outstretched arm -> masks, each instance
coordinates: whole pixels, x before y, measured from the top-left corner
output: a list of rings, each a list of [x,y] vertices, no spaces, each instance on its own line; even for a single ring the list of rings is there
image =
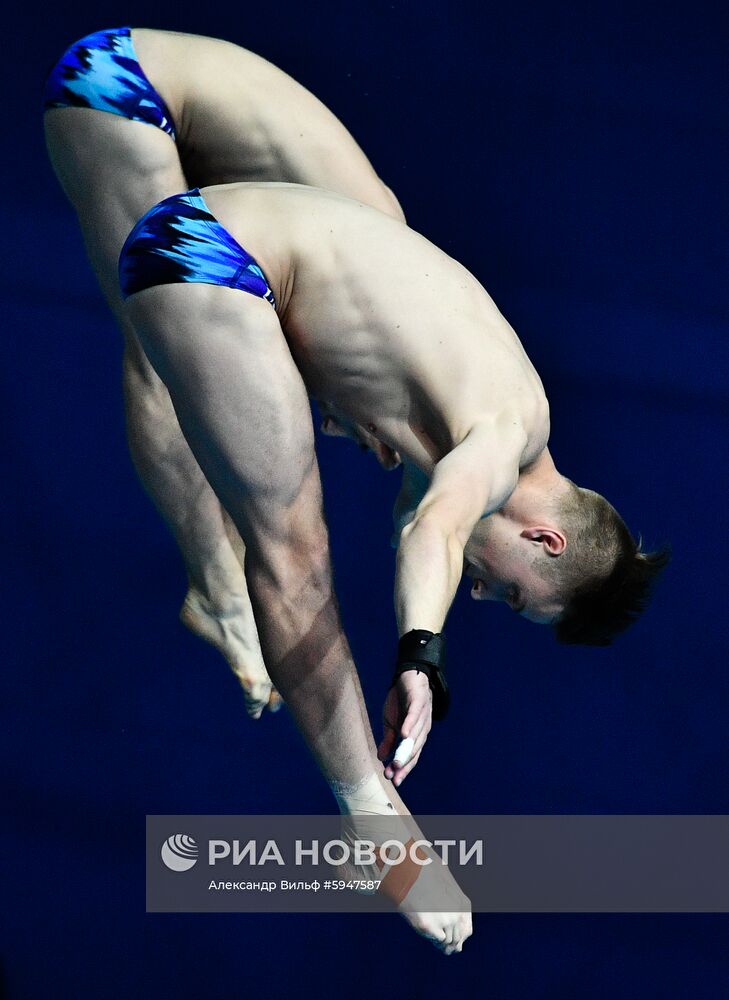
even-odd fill
[[[464,547],[476,523],[483,515],[499,508],[511,494],[518,480],[519,462],[527,438],[519,426],[497,419],[477,423],[460,444],[436,465],[430,485],[412,514],[408,509],[409,491],[417,485],[414,476],[405,479],[396,510],[404,524],[401,529],[396,571],[395,602],[400,637],[416,630],[437,634],[441,631],[461,577]],[[392,752],[398,739],[412,739],[412,749],[405,765],[390,764],[385,771],[398,785],[415,765],[430,730],[431,718],[431,701],[428,681],[424,674],[408,669],[389,692],[384,711],[385,733],[378,752],[382,760]]]
[[[432,711],[432,697],[428,679],[425,674],[407,670],[388,691],[383,711],[383,735],[378,747],[378,758],[386,762],[396,749],[400,740],[408,738],[419,740],[418,747],[422,747],[429,731]],[[393,548],[398,547],[403,529],[411,522],[419,505],[428,489],[430,478],[412,462],[404,461],[401,486],[393,508],[393,531],[390,542]],[[417,760],[414,750],[405,765],[395,762],[388,762],[385,767],[385,776],[399,784]]]

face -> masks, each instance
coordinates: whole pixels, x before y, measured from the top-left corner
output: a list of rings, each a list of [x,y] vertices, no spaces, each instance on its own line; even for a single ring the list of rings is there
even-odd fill
[[[556,596],[554,583],[539,572],[539,560],[550,558],[544,551],[541,543],[522,536],[517,526],[497,514],[484,519],[478,523],[465,548],[465,572],[472,580],[471,595],[474,600],[500,601],[506,603],[517,613],[528,620],[542,624],[550,624],[561,614],[563,608]]]
[[[385,470],[390,471],[400,465],[400,455],[374,437],[366,428],[335,411],[328,404],[318,403],[323,417],[320,430],[327,436],[346,437],[358,443],[363,450],[373,452],[379,463]]]

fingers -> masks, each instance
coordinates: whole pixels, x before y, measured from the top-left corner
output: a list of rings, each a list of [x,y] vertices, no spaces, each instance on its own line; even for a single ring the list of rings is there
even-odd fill
[[[391,756],[400,740],[412,740],[410,754],[401,762],[395,758],[385,766],[384,776],[398,786],[415,765],[431,727],[432,709],[432,697],[427,676],[413,672],[405,672],[389,691],[383,712],[384,734],[378,750],[378,759],[385,760]]]
[[[428,688],[418,697],[414,697],[406,716],[400,728],[402,738],[412,738],[416,743],[422,729],[429,721],[431,716],[432,696],[430,690]]]
[[[401,765],[394,759],[385,772],[385,776],[392,779],[395,785],[399,786],[402,782],[418,763],[420,755],[426,741],[432,725],[432,705],[429,690],[427,702],[414,705],[409,712],[400,730],[403,737],[413,739],[413,748],[409,759]]]
[[[414,746],[414,741],[411,737],[406,737],[398,745],[394,755],[393,762],[396,766],[403,766],[410,760],[413,754]]]
[[[379,745],[378,752],[379,759],[384,761],[392,754],[398,737],[399,725],[402,714],[399,695],[397,688],[393,686],[388,692],[383,709],[383,737]]]
[[[401,767],[396,766],[393,779],[393,784],[398,788],[415,767],[419,761],[420,757],[420,751],[418,751],[410,760],[407,764]]]

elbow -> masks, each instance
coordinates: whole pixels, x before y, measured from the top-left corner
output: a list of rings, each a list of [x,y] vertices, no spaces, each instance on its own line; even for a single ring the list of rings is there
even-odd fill
[[[450,563],[461,565],[465,543],[462,539],[461,534],[451,526],[444,523],[434,512],[427,510],[421,513],[416,513],[410,522],[403,526],[400,533],[400,543],[401,547],[416,543],[420,546],[440,555],[445,548]]]

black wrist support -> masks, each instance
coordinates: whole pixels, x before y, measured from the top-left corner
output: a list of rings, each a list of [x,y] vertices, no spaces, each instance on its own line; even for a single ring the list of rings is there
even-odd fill
[[[402,673],[411,670],[422,672],[427,676],[433,696],[432,716],[434,720],[441,720],[446,716],[450,703],[450,697],[445,675],[445,636],[441,633],[435,634],[429,631],[416,629],[407,633],[399,640],[397,660],[391,686],[395,684]]]

